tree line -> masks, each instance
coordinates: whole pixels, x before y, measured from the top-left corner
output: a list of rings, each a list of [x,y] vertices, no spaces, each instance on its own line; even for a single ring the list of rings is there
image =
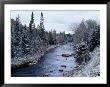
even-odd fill
[[[25,25],[27,24],[23,25],[20,21],[20,18],[18,14],[18,18],[17,16],[15,21],[15,19],[11,19],[11,56],[12,58],[16,58],[25,56],[30,55],[34,55],[35,53],[38,54],[43,52],[47,50],[46,49],[50,46],[54,45],[63,44],[68,42],[72,42],[73,40],[73,35],[69,33],[70,34],[65,34],[65,32],[56,33],[56,30],[55,29],[50,31],[47,31],[45,30],[44,21],[43,13],[41,11],[40,22],[37,26],[36,28],[34,19],[34,14],[33,11],[30,17],[30,19],[29,26]]]
[[[92,52],[95,48],[100,46],[100,25],[94,20],[90,19],[85,21],[84,18],[78,26],[77,24],[75,31],[76,29],[74,36],[75,51],[76,54],[75,55],[76,61],[80,64],[84,63],[84,64],[86,63],[91,59],[89,55],[89,52]]]

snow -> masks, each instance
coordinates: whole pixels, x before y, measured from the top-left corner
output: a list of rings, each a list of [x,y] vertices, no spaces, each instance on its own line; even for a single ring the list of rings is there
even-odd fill
[[[35,64],[31,66],[17,70],[15,74],[14,72],[14,76],[25,77],[23,76],[28,76],[28,77],[32,76],[43,77],[41,76],[46,77],[62,77],[64,72],[73,70],[74,66],[76,66],[76,64],[75,60],[73,56],[65,57],[62,56],[62,53],[69,53],[69,54],[73,53],[73,49],[72,48],[71,43],[66,43],[68,44],[61,45],[58,47],[50,51],[44,56],[43,61],[37,64]],[[48,50],[49,49],[50,49],[54,47],[55,46],[49,46]]]
[[[11,63],[13,66],[16,65],[18,66],[24,64],[25,63],[29,63],[29,65],[32,65],[38,62],[38,59],[39,61],[41,57],[45,55],[45,53],[51,50],[52,49],[56,48],[56,47],[60,45],[51,45],[53,46],[49,46],[46,50],[46,52],[42,51],[44,52],[39,52],[33,55],[34,56],[29,55],[22,57],[16,57],[12,59],[11,58]]]
[[[93,52],[91,52],[89,53],[91,58],[89,62],[85,65],[76,65],[76,67],[72,70],[64,73],[64,76],[69,77],[95,77],[100,76],[100,48],[98,47],[96,47]]]
[[[91,59],[88,63],[87,65],[83,66],[83,68],[77,72],[73,74],[73,76],[80,77],[93,77],[100,76],[100,48],[98,47],[97,46],[93,52],[90,52]]]

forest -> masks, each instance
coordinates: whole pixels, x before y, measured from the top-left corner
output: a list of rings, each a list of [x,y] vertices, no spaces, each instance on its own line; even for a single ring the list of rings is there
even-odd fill
[[[92,59],[90,53],[94,52],[94,50],[98,47],[100,47],[100,24],[99,24],[94,20],[91,19],[87,20],[82,19],[82,21],[74,27],[74,25],[70,24],[70,28],[73,32],[75,29],[75,33],[74,34],[62,32],[58,33],[57,34],[56,29],[51,29],[51,31],[46,31],[44,23],[45,20],[43,16],[44,15],[43,12],[41,12],[40,17],[40,21],[38,25],[36,26],[35,27],[34,15],[33,11],[30,16],[30,19],[29,26],[25,25],[27,24],[23,25],[20,21],[20,16],[16,17],[16,21],[15,19],[11,19],[11,71],[14,72],[19,69],[25,67],[27,67],[31,65],[37,64],[40,62],[41,62],[42,58],[44,58],[46,54],[50,53],[52,50],[62,46],[62,47],[66,44],[70,43],[69,45],[71,46],[70,49],[72,49],[71,53],[65,53],[65,52],[61,54],[62,56],[67,58],[70,57],[74,57],[75,61],[77,64],[76,68],[77,67],[80,66],[85,65]],[[63,73],[63,76],[71,76],[70,74],[66,75]],[[65,65],[61,65],[61,67],[68,67]],[[64,69],[59,69],[60,72],[63,72],[63,70]],[[101,72],[98,72],[98,77],[100,73]],[[67,45],[67,50],[69,47]],[[49,76],[47,75],[42,75],[45,76]],[[49,72],[53,72],[53,69],[52,71]],[[59,52],[61,52],[60,50]],[[70,73],[69,71],[68,73]],[[57,74],[56,76],[58,76]]]

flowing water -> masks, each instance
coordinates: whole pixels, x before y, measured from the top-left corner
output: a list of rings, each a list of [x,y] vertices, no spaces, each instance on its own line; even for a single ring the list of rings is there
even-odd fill
[[[13,75],[15,77],[63,77],[64,72],[67,72],[73,70],[76,64],[75,61],[74,56],[64,57],[63,58],[62,54],[69,54],[74,53],[73,47],[72,47],[71,43],[67,43],[69,44],[62,45],[52,50],[44,56],[44,58],[39,62],[41,63],[35,64],[33,65],[28,67],[17,70],[15,72]]]

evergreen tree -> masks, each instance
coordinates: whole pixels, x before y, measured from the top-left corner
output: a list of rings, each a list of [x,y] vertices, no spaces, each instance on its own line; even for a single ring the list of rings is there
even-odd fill
[[[91,52],[92,51],[93,51],[96,46],[100,45],[100,25],[99,25],[97,26],[96,26],[92,35],[92,38],[90,42],[90,47],[89,47]]]
[[[35,28],[34,17],[34,15],[32,11],[31,18],[29,25],[30,32],[31,34],[35,34],[35,30],[36,32]]]
[[[12,57],[18,57],[22,56],[22,44],[21,46],[22,42],[22,25],[20,23],[19,18],[19,14],[17,18],[16,17],[15,29],[14,33],[12,37],[14,39],[10,40],[12,41],[12,46],[11,44],[12,50]]]
[[[45,40],[45,33],[44,22],[43,13],[41,12],[40,25],[40,36],[42,40]]]
[[[52,31],[53,30],[49,31],[49,43],[50,45],[54,45],[53,34],[52,35]]]
[[[54,46],[56,43],[56,32],[54,28],[53,32],[53,36]]]
[[[26,24],[22,29],[23,29],[23,33],[22,42],[22,51],[24,55],[25,55],[29,54],[30,50],[30,44],[29,33],[28,35],[29,32],[27,30]]]

